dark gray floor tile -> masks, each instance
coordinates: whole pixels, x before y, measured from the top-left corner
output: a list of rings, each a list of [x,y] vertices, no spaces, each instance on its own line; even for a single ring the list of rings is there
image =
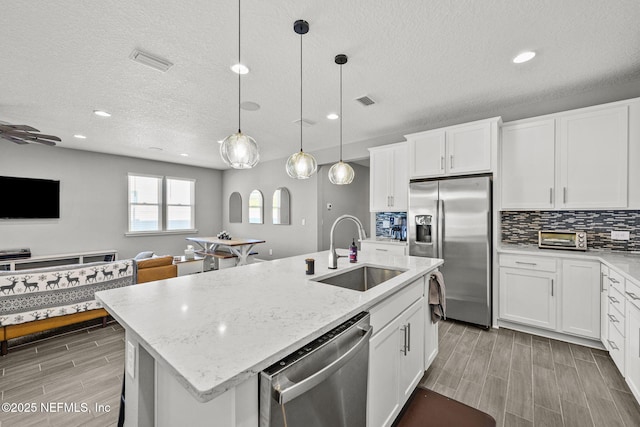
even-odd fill
[[[535,405],[541,406],[556,412],[560,412],[560,403],[558,385],[557,387],[555,372],[552,370],[533,365],[533,379],[534,401]]]
[[[587,347],[582,346],[574,344],[569,344],[570,349],[573,355],[574,359],[577,359],[591,362],[595,362],[591,350]]]
[[[597,427],[620,427],[624,426],[620,415],[613,401],[605,399],[596,396],[586,395],[594,424]]]
[[[553,356],[554,362],[564,364],[570,366],[575,366],[574,359],[569,347],[568,343],[555,340],[550,340]]]
[[[556,364],[556,376],[561,399],[587,408],[587,403],[584,391],[578,376],[576,368],[561,364]]]
[[[594,426],[591,418],[590,411],[586,408],[582,406],[571,403],[572,402],[562,401],[562,411],[564,422],[565,427],[585,427]]]
[[[438,354],[431,365],[438,368],[444,367],[454,350],[458,342],[462,335],[454,335],[446,334],[439,342]]]
[[[507,411],[506,414],[504,424],[505,427],[533,427],[533,422],[529,420],[524,419]]]
[[[640,426],[640,406],[636,401],[632,394],[623,392],[618,390],[611,390],[616,407],[624,422],[625,426],[630,427],[635,427]]]
[[[485,383],[478,408],[494,417],[497,426],[502,426],[503,424],[506,401],[507,381],[498,377],[488,376]]]
[[[530,376],[532,375],[532,347],[514,343],[511,364],[511,371],[518,371]]]
[[[618,369],[612,360],[609,356],[599,356],[595,355],[594,358],[599,369],[608,387],[614,389],[620,390],[626,392],[630,392],[630,391],[624,379],[620,373]]]
[[[509,378],[507,396],[506,411],[530,421],[534,420],[533,405],[533,400],[532,379],[531,375],[518,371],[512,371]]]
[[[447,333],[447,335],[457,335],[462,336],[466,327],[463,323],[453,322]]]
[[[515,331],[515,334],[514,339],[516,344],[531,346],[532,344],[532,338],[530,334],[525,333],[517,331]]]
[[[587,399],[592,396],[609,400],[613,400],[596,364],[587,362],[580,360],[576,360],[577,372],[586,395]]]
[[[456,389],[447,386],[439,383],[436,383],[433,389],[432,390],[440,394],[450,398],[455,399]]]
[[[437,381],[437,383],[447,386],[456,390],[461,380],[470,357],[469,354],[458,353],[456,350],[451,356],[445,365],[441,374]]]
[[[470,358],[465,371],[463,375],[463,379],[480,384],[483,384],[487,374],[489,365],[491,358],[491,353],[486,351],[478,350],[477,348],[472,354]]]
[[[498,334],[504,336],[510,337],[513,338],[515,334],[515,331],[507,328],[501,328],[499,329],[498,330]]]
[[[602,349],[590,348],[591,353],[595,356],[609,356],[609,352],[605,350]]]
[[[482,384],[480,384],[463,379],[460,384],[456,393],[454,399],[472,407],[477,408],[482,394]]]
[[[480,331],[480,335],[478,340],[476,344],[476,349],[489,352],[492,352],[497,338],[498,334],[497,330],[493,329],[485,330]]]
[[[433,390],[438,378],[442,371],[442,367],[436,367],[432,364],[423,376],[419,383],[421,387],[427,388]]]
[[[534,409],[534,427],[562,427],[563,425],[562,415],[560,413],[552,411],[546,408],[536,405]]]
[[[532,353],[533,365],[548,369],[554,369],[553,355],[551,351],[550,343],[548,339],[543,340],[533,339],[532,344]]]
[[[513,342],[513,333],[498,335],[490,363],[488,373],[490,375],[507,380],[509,372],[510,366]],[[503,332],[503,329],[499,330]]]
[[[446,333],[447,333],[450,328],[452,324],[451,322],[441,320],[438,324],[438,331],[439,339],[442,339]]]
[[[480,335],[478,331],[474,331],[473,329],[467,328],[462,335],[456,346],[454,351],[464,354],[470,355],[472,352]]]

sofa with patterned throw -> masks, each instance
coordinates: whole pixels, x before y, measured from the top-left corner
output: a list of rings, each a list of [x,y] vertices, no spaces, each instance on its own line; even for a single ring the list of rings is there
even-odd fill
[[[102,317],[104,325],[108,314],[95,299],[95,292],[132,285],[136,282],[135,262],[129,259],[119,261],[69,265],[18,271],[0,271],[0,331],[1,355],[7,354],[8,348],[8,340],[38,332]]]

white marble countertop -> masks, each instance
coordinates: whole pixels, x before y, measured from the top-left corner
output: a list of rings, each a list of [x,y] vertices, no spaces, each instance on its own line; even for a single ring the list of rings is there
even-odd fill
[[[407,246],[408,242],[406,241],[401,241],[401,240],[382,237],[374,237],[376,238],[371,238],[363,240],[360,240],[361,242],[386,244],[401,246]]]
[[[359,292],[308,280],[336,273],[328,268],[328,251],[238,267],[191,275],[99,292],[95,296],[124,328],[134,333],[148,352],[184,385],[199,402],[209,401],[358,313],[367,309],[443,263],[438,259],[361,253],[357,264],[350,264],[347,258],[338,259],[338,271],[369,265],[400,268],[408,271],[365,292]],[[315,258],[315,276],[305,275],[305,258]]]
[[[640,254],[636,253],[613,252],[607,251],[589,250],[584,252],[580,251],[548,249],[541,249],[536,246],[503,245],[498,248],[498,253],[513,254],[524,254],[549,257],[562,258],[591,259],[599,261],[618,271],[627,278],[635,282],[640,283]]]

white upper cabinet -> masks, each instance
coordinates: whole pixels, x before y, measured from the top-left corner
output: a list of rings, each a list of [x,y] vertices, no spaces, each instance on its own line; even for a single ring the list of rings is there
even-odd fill
[[[408,187],[409,183],[407,169],[407,148],[406,143],[399,143],[378,147],[370,148],[370,211],[406,212],[408,203]]]
[[[635,169],[640,168],[640,152],[632,142],[640,132],[640,101],[636,99],[611,104],[507,123],[501,129],[499,182],[500,186],[500,209],[619,209],[639,207],[640,203],[640,185],[635,183]]]
[[[411,179],[450,175],[458,175],[487,172],[492,172],[493,159],[497,145],[498,124],[500,123],[500,118],[494,118],[485,120],[418,133],[405,136],[409,144],[409,175]]]
[[[562,117],[558,121],[558,130],[560,146],[559,189],[557,196],[558,206],[562,208],[627,208],[628,152],[628,107],[624,105]]]
[[[554,204],[555,170],[555,123],[553,119],[513,125],[506,125],[502,127],[501,157],[500,161],[502,177],[501,184],[501,192],[502,208],[507,209],[546,209],[553,208]]]

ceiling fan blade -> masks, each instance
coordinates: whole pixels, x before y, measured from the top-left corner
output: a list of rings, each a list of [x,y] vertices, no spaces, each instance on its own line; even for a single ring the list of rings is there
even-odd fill
[[[61,140],[59,137],[51,135],[39,134],[31,134],[35,137],[40,140],[44,139],[45,140],[50,140],[54,141],[61,142]]]
[[[18,130],[20,130],[32,132],[40,132],[39,130],[27,125],[5,125],[5,126]]]
[[[21,139],[6,135],[0,134],[0,139],[3,139],[22,145],[30,143]]]
[[[46,145],[50,145],[51,146],[56,145],[55,142],[49,140],[45,138],[40,138],[40,135],[34,134],[26,134],[22,135],[9,135],[9,137],[11,137],[29,142],[38,142]],[[59,137],[57,140],[60,141]],[[58,137],[53,137],[56,138]]]
[[[49,146],[55,146],[56,144],[55,142],[43,139],[40,139],[36,138],[36,139],[32,141]]]

